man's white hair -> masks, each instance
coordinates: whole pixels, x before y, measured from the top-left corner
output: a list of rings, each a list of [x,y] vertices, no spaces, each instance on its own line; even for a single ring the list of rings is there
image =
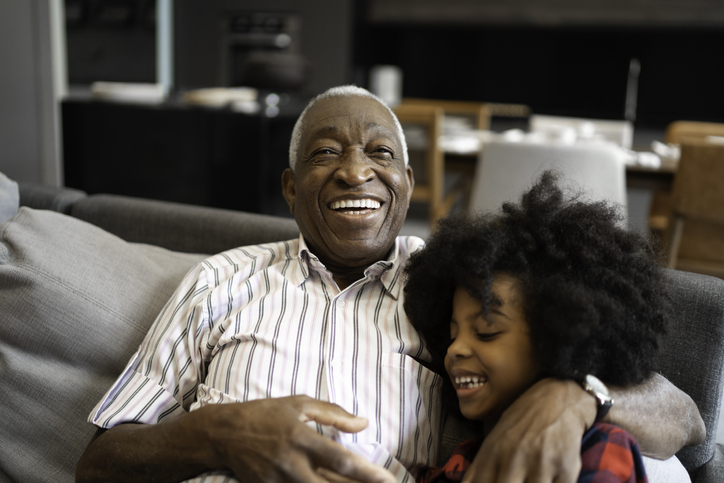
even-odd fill
[[[365,89],[354,85],[344,85],[331,88],[311,100],[305,108],[296,122],[292,133],[289,151],[289,164],[291,169],[295,170],[297,155],[300,146],[302,133],[306,125],[306,116],[308,112],[315,104],[324,99],[332,97],[351,96],[366,97],[376,100],[388,110],[394,121],[403,151],[403,157],[406,167],[408,164],[408,154],[406,141],[402,127],[397,117],[389,106],[382,99]]]

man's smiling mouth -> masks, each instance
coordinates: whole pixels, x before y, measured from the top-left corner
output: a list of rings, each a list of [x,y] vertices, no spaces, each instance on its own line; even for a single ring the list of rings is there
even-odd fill
[[[372,199],[351,199],[347,200],[337,200],[329,204],[330,209],[343,212],[347,214],[362,214],[367,213],[371,210],[376,210],[380,208],[381,204],[380,202]]]

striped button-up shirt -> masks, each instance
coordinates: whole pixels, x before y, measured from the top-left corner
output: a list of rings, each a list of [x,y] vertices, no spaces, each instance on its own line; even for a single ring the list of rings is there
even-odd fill
[[[105,429],[126,422],[153,424],[209,404],[236,402],[301,394],[338,404],[348,412],[369,418],[368,428],[356,434],[345,434],[325,426],[309,424],[319,432],[392,471],[400,482],[436,462],[441,378],[417,362],[429,360],[429,354],[406,317],[403,308],[402,269],[410,254],[424,243],[416,237],[399,237],[389,258],[369,266],[363,278],[340,292],[331,274],[307,248],[301,235],[297,240],[233,249],[209,258],[190,271],[158,317],[128,366],[90,415],[89,421]],[[235,481],[226,474],[215,472],[190,481]]]

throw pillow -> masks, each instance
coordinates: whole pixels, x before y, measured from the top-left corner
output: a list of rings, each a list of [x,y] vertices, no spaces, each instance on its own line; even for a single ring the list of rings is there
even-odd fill
[[[15,217],[0,227],[0,382],[0,475],[19,482],[34,481],[73,482],[76,462],[95,431],[95,427],[86,422],[88,414],[116,378],[140,343],[148,328],[183,276],[203,256],[173,252],[155,246],[129,243],[95,226],[60,213],[22,207]]]

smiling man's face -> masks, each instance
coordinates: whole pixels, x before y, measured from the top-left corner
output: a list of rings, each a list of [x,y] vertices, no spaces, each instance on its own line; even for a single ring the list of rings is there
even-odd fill
[[[414,182],[411,168],[405,166],[402,147],[393,118],[387,109],[374,99],[357,96],[337,96],[321,100],[308,111],[297,155],[295,171],[286,170],[283,177],[283,193],[310,250],[335,274],[356,270],[386,258],[405,219]]]

